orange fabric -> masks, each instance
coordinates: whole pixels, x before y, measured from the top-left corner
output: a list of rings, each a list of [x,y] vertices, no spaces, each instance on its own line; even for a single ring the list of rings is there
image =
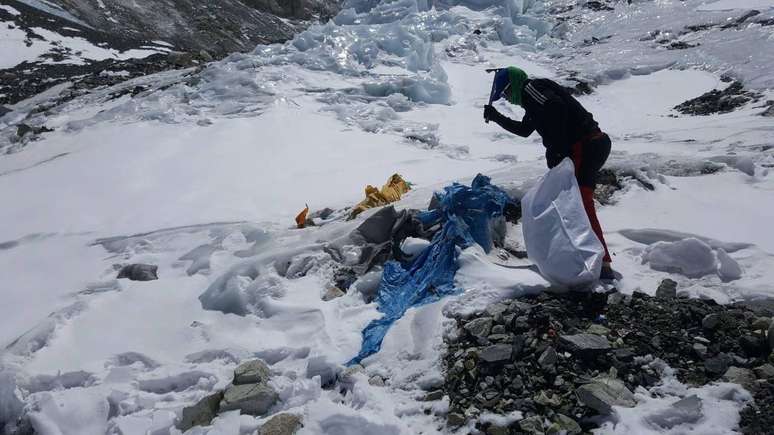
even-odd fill
[[[307,204],[305,208],[305,209],[300,212],[296,217],[295,219],[298,229],[305,228],[308,214],[309,212],[309,208]]]

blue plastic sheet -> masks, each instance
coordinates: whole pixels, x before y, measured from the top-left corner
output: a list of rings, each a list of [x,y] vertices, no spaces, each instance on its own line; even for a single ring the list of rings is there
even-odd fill
[[[459,292],[453,283],[457,269],[458,246],[464,248],[478,242],[487,252],[493,247],[490,231],[490,219],[502,215],[505,207],[511,200],[503,190],[491,184],[489,178],[480,174],[473,181],[470,187],[455,183],[436,194],[439,208],[418,214],[418,218],[427,229],[440,223],[443,227],[436,233],[428,247],[407,265],[394,261],[386,262],[377,297],[378,310],[385,314],[381,318],[371,322],[363,331],[363,343],[359,354],[350,361],[348,365],[359,363],[365,358],[378,352],[385,336],[391,325],[403,316],[409,308],[437,301],[443,297]]]

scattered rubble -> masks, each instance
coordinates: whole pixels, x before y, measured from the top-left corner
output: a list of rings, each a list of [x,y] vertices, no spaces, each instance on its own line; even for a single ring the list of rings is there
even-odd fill
[[[710,300],[681,298],[675,281],[664,280],[654,298],[645,294],[595,293],[540,294],[498,303],[475,317],[457,318],[458,330],[447,337],[445,393],[451,402],[446,424],[454,428],[473,420],[477,428],[485,433],[576,433],[596,429],[599,415],[609,414],[613,406],[632,406],[636,404],[633,392],[639,387],[653,387],[662,381],[662,367],[655,361],[663,361],[672,368],[680,381],[694,386],[725,380],[741,384],[751,391],[758,405],[745,409],[740,425],[744,433],[757,433],[755,429],[774,424],[774,414],[764,405],[774,391],[774,367],[768,359],[772,348],[764,341],[762,329],[771,329],[769,315],[755,314],[751,308],[739,305],[721,306]],[[669,428],[678,422],[695,421],[702,417],[701,400],[694,395],[677,401],[662,413],[650,416],[652,425]],[[523,412],[524,419],[505,428],[478,421],[479,414],[490,413],[505,415],[514,411]]]
[[[220,412],[238,410],[243,414],[258,416],[264,416],[279,400],[279,395],[268,383],[272,372],[263,360],[251,360],[241,364],[235,369],[233,381],[226,389],[205,397],[195,404],[182,410],[182,416],[177,425],[178,430],[185,431],[195,426],[208,426]],[[260,434],[293,434],[300,424],[300,418],[297,425],[291,427],[291,419],[287,417],[282,417],[270,425],[279,415],[267,422],[261,430]],[[295,417],[288,414],[279,414]]]
[[[692,115],[707,115],[730,112],[751,102],[756,102],[763,98],[761,94],[751,91],[745,90],[743,83],[736,81],[723,90],[712,90],[696,98],[689,100],[674,107],[675,110],[683,114]]]

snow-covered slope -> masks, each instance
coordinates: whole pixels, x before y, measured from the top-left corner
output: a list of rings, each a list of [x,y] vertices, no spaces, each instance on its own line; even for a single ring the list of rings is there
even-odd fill
[[[363,277],[342,297],[323,301],[339,264],[326,249],[340,243],[353,259],[359,255],[345,237],[374,212],[346,221],[338,214],[321,226],[295,230],[293,218],[302,208],[339,210],[360,202],[365,184],[380,184],[396,171],[415,185],[397,207],[425,209],[433,192],[454,181],[468,182],[480,171],[515,194],[530,186],[546,169],[539,138],[519,139],[481,121],[491,79],[485,68],[516,64],[532,75],[556,78],[569,86],[587,82],[594,91],[579,98],[614,140],[609,166],[633,177],[600,212],[624,293],[653,293],[664,276],[677,280],[681,292],[725,302],[773,297],[774,233],[768,230],[774,210],[774,122],[764,115],[774,82],[773,2],[757,2],[760,13],[738,22],[747,11],[699,0],[603,3],[611,9],[595,11],[568,1],[349,1],[332,22],[313,26],[286,44],[262,46],[195,70],[170,71],[134,79],[60,103],[71,87],[66,82],[0,115],[0,289],[0,359],[0,422],[10,431],[24,414],[39,434],[112,434],[179,433],[173,426],[183,408],[228,385],[238,362],[259,356],[270,363],[279,400],[270,413],[285,411],[304,416],[302,433],[447,433],[448,400],[421,400],[442,381],[443,335],[453,329],[452,314],[477,312],[491,302],[550,287],[528,267],[503,268],[500,260],[472,247],[462,253],[456,281],[461,294],[409,311],[390,331],[380,352],[364,361],[362,371],[342,374],[340,388],[324,389],[319,377],[307,378],[307,367],[317,356],[338,365],[358,354],[363,326],[380,315],[372,301],[374,275]],[[685,117],[672,108],[714,89],[725,89],[724,74],[740,80],[760,95],[731,113]],[[692,433],[733,433],[742,403],[707,386],[692,393],[710,397],[727,418],[704,418]],[[658,431],[643,418],[664,406],[642,391],[638,407],[620,412],[601,429],[610,433]],[[209,433],[253,433],[266,419],[224,412]],[[158,281],[140,282],[116,279],[117,266],[135,263],[158,264]],[[711,263],[692,264],[680,242],[695,239]],[[686,393],[688,387],[670,378],[658,395],[668,398]],[[199,301],[201,294],[220,295],[225,313]],[[718,263],[740,266],[740,277],[718,274]],[[701,24],[700,37],[679,30]],[[505,104],[497,107],[514,117],[521,114]],[[700,46],[668,49],[674,41]],[[657,260],[674,258],[667,272]],[[32,132],[19,135],[21,124]],[[519,228],[510,234],[519,243]]]

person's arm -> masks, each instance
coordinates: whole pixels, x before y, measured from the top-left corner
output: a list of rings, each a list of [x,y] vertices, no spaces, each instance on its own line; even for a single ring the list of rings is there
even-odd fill
[[[552,168],[558,164],[566,157],[571,156],[571,145],[567,140],[566,107],[563,101],[557,96],[553,95],[545,102],[545,115],[551,124],[551,128],[547,129],[543,135],[544,142],[546,145],[546,158],[548,167]]]
[[[485,106],[484,116],[485,120],[489,120],[493,121],[506,130],[522,137],[528,137],[535,129],[526,114],[522,121],[513,120],[503,115],[492,106],[490,105]]]

